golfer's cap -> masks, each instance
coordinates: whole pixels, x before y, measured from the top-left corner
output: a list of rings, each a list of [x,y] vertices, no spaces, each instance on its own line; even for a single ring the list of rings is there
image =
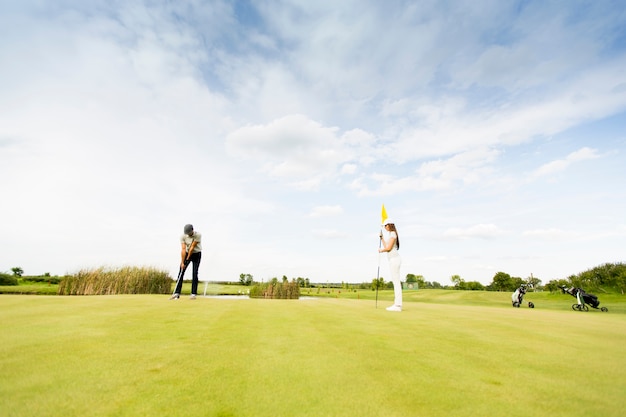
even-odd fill
[[[385,219],[384,223],[383,221],[383,226],[387,225],[388,224],[394,224],[394,221],[388,218],[389,219]]]
[[[184,232],[185,234],[189,234],[193,232],[193,226],[190,224],[188,224],[184,226]]]

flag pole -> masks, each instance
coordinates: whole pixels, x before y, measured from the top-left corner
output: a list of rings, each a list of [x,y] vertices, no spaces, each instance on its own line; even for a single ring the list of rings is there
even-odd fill
[[[379,242],[378,261],[378,265],[376,283],[376,297],[375,308],[377,308],[378,295],[378,291],[380,276],[380,249],[382,246],[382,226],[379,233]],[[382,204],[381,217],[381,225],[383,224],[388,217],[387,214],[384,204]]]

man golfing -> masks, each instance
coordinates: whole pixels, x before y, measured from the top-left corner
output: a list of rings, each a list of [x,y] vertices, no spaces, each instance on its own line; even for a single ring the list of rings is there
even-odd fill
[[[181,247],[181,260],[179,272],[175,290],[170,299],[171,300],[179,299],[182,287],[183,277],[190,262],[193,264],[192,277],[192,286],[190,299],[192,300],[196,299],[198,283],[198,272],[201,259],[201,233],[194,231],[193,227],[190,223],[184,226],[184,234],[180,237]]]

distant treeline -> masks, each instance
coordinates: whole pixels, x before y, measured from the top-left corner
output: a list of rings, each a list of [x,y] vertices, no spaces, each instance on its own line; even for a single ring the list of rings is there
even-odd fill
[[[92,270],[84,270],[72,275],[60,276],[52,276],[48,273],[38,276],[23,276],[21,268],[15,267],[12,274],[0,272],[0,286],[13,286],[30,283],[46,283],[50,285],[60,285],[59,294],[104,293],[168,293],[171,279],[167,272],[147,267],[127,267],[116,269],[99,268]],[[493,291],[513,291],[521,285],[526,284],[535,290],[558,291],[561,286],[575,286],[589,291],[626,292],[626,264],[620,263],[606,263],[562,279],[553,279],[544,284],[540,278],[531,275],[525,278],[514,277],[504,272],[498,272],[494,275],[490,284],[486,285],[476,281],[466,281],[458,275],[450,276],[451,285],[443,285],[435,281],[428,281],[421,275],[407,274],[404,280],[408,283],[415,283],[415,289],[441,289]],[[299,277],[290,279],[283,275],[281,279],[274,277],[266,282],[274,284],[278,283],[295,285],[300,288],[323,288],[349,290],[392,289],[394,285],[382,277],[368,282],[357,283],[335,282],[315,283],[306,278]],[[217,284],[250,286],[260,283],[250,274],[241,274],[239,281],[210,281]]]
[[[555,280],[551,280],[543,286],[542,280],[531,275],[525,278],[514,277],[504,272],[498,272],[494,275],[490,284],[486,285],[476,281],[466,281],[457,274],[450,277],[452,285],[443,285],[435,281],[428,281],[421,275],[407,274],[404,280],[408,283],[417,283],[416,288],[427,289],[445,289],[479,291],[513,291],[523,284],[528,285],[534,290],[558,291],[560,286],[575,286],[590,290],[616,290],[623,294],[626,289],[626,263],[607,263],[566,278]],[[306,278],[292,278],[290,282],[295,282],[300,288],[323,288],[348,290],[377,289],[393,289],[392,281],[386,281],[383,277],[367,282],[358,283],[336,282],[315,283]],[[251,274],[241,274],[239,283],[243,285],[251,285],[257,283]],[[288,278],[284,275],[281,282],[289,282]],[[273,278],[270,282],[276,282],[278,278]],[[233,282],[222,282],[227,285]]]
[[[529,285],[533,290],[559,291],[559,286],[574,286],[593,291],[595,290],[604,291],[611,290],[621,292],[623,295],[626,288],[626,264],[622,263],[607,263],[562,279],[550,280],[546,285],[542,284],[542,280],[532,275],[526,278],[514,277],[504,272],[497,272],[494,276],[490,284],[484,285],[479,282],[474,281],[466,282],[459,275],[454,275],[450,278],[453,283],[453,286],[442,286],[437,283],[431,283],[420,279],[420,276],[416,276],[421,288],[450,288],[458,290],[514,291],[518,287],[523,284]]]
[[[626,289],[626,263],[607,263],[587,270],[576,275],[572,275],[564,280],[551,280],[543,287],[547,290],[554,291],[558,290],[561,285],[570,285],[588,290],[605,290],[608,288],[612,288],[616,289],[623,294]]]

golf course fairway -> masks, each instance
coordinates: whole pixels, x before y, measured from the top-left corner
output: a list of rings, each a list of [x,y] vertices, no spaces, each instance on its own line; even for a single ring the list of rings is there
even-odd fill
[[[622,313],[574,312],[565,303],[563,310],[406,301],[402,313],[386,312],[387,303],[341,298],[306,298],[298,300],[267,300],[199,297],[168,301],[166,295],[72,296],[34,296],[0,295],[0,409],[4,417],[51,416],[228,416],[239,417],[316,416],[395,417],[418,416],[534,416],[577,416],[622,417],[626,411],[626,315]]]

